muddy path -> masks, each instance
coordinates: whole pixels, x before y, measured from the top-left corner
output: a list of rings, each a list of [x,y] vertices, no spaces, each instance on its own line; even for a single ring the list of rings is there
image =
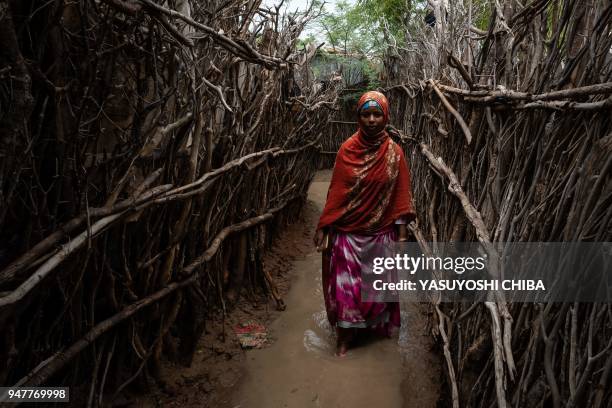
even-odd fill
[[[398,339],[364,339],[341,360],[334,356],[335,338],[326,318],[321,287],[321,256],[312,248],[303,258],[295,261],[291,270],[292,280],[291,289],[286,299],[287,309],[268,327],[276,341],[269,348],[247,351],[246,356],[246,373],[243,381],[232,401],[235,408],[294,407],[353,407],[435,407],[438,399],[440,379],[439,359],[431,350],[430,338],[427,332],[426,318],[422,305],[406,303],[402,305],[402,328]],[[318,173],[309,190],[309,199],[320,213],[324,204],[329,183],[330,171],[323,171]]]
[[[272,250],[264,257],[264,266],[275,280],[287,306],[285,311],[276,311],[272,300],[247,297],[239,302],[223,320],[213,312],[214,318],[209,321],[192,366],[188,368],[168,363],[165,369],[166,385],[145,392],[145,396],[125,405],[143,407],[162,406],[166,407],[265,408],[349,407],[354,408],[378,407],[385,408],[434,408],[439,399],[443,373],[429,331],[425,305],[410,303],[402,304],[402,327],[398,339],[364,339],[341,360],[334,356],[335,338],[326,318],[321,287],[321,256],[313,248],[311,238],[326,197],[331,171],[319,171],[310,187],[301,221],[288,227]],[[232,329],[237,323],[253,319],[267,326],[271,344],[264,349],[241,350]]]

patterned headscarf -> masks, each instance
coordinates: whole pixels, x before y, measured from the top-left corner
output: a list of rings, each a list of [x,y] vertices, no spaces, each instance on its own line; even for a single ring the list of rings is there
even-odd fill
[[[372,107],[379,110],[382,114],[382,108],[379,103],[374,100],[367,100],[359,109],[360,114],[363,110],[364,110]]]
[[[384,117],[385,125],[389,122],[389,103],[385,95],[377,91],[368,91],[361,96],[357,104],[358,108],[357,112],[359,113],[361,110],[370,107],[369,103],[370,101],[374,102],[377,107],[382,111]]]

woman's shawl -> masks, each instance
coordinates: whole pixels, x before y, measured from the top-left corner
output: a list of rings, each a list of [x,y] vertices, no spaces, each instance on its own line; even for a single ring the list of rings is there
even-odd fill
[[[404,154],[400,146],[393,142],[385,130],[374,136],[368,136],[361,128],[343,143],[337,154],[325,207],[319,221],[318,228],[323,228],[332,225],[336,229],[346,232],[356,232],[366,234],[374,234],[383,230],[404,214],[408,223],[416,217],[412,204],[409,171]],[[360,100],[358,106],[362,106],[368,99],[375,99],[382,107],[386,122],[388,118],[388,103],[385,97],[377,92],[367,92]]]

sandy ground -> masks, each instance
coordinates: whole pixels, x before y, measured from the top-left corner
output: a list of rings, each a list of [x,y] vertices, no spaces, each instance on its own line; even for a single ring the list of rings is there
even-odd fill
[[[126,406],[149,407],[153,406],[234,408],[379,407],[387,408],[402,407],[434,408],[438,402],[442,377],[439,357],[435,352],[427,327],[426,306],[412,303],[402,304],[402,328],[398,339],[365,338],[343,358],[334,357],[335,337],[326,319],[321,288],[321,257],[312,246],[311,239],[316,222],[324,204],[329,183],[330,171],[320,171],[309,189],[309,199],[300,222],[288,227],[273,250],[264,257],[264,264],[277,283],[287,306],[284,312],[276,312],[274,302],[255,296],[241,301],[225,319],[210,320],[191,368],[168,364],[165,368],[166,385],[149,391],[146,396],[131,400]],[[254,320],[267,325],[272,341],[267,348],[245,351],[241,350],[232,329],[238,322]]]

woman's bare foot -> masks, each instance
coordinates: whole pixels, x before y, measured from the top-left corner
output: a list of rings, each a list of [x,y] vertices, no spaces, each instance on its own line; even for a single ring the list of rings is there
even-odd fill
[[[349,346],[347,341],[338,341],[336,353],[336,356],[341,357],[345,357],[347,353]]]
[[[342,357],[346,356],[351,341],[353,337],[352,329],[348,329],[337,327],[337,337],[336,354],[338,357]]]

